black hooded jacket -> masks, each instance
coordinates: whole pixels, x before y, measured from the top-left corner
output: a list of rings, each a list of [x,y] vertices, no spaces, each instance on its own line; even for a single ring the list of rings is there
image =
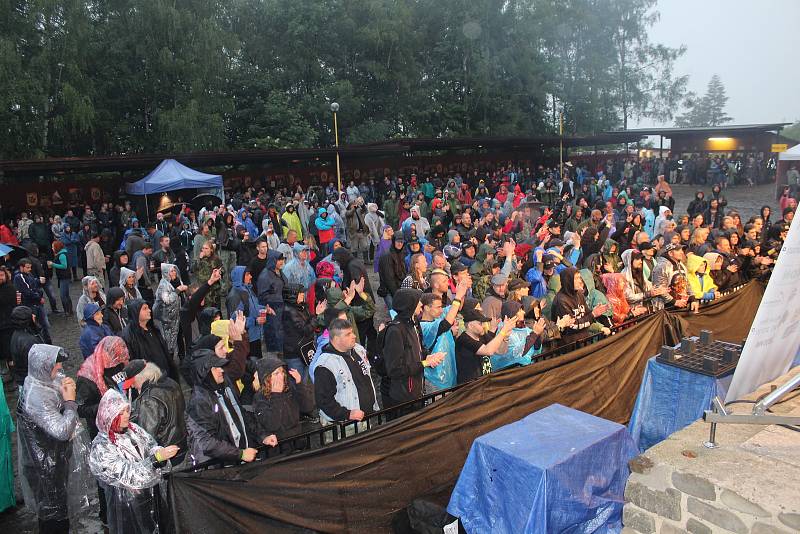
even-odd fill
[[[387,375],[382,381],[381,388],[385,405],[388,399],[392,405],[416,399],[422,396],[424,368],[422,364],[423,355],[419,332],[414,314],[422,296],[422,292],[415,289],[399,289],[394,297],[393,306],[397,314],[393,323],[386,326],[383,354]]]
[[[107,303],[103,310],[103,323],[109,327],[115,336],[120,336],[128,321],[128,311],[126,306],[122,306],[119,310],[113,309],[113,303],[119,299],[124,297],[124,291],[119,287],[111,287],[107,294]]]
[[[576,290],[574,284],[574,277],[579,271],[572,266],[563,270],[560,274],[561,288],[556,295],[551,308],[551,318],[554,322],[565,316],[572,316],[575,320],[573,325],[562,330],[562,339],[565,344],[585,336],[592,321],[591,311],[586,302],[584,294]]]
[[[254,433],[257,440],[261,442],[270,435],[275,434],[279,440],[301,433],[300,413],[310,413],[314,408],[314,400],[307,383],[297,384],[293,378],[286,372],[285,377],[287,388],[282,392],[271,392],[268,397],[261,391],[255,393],[253,401],[253,409],[255,421]],[[286,371],[286,363],[274,357],[266,357],[256,362],[256,369],[261,387],[266,382],[271,380],[271,374],[281,366]]]
[[[136,299],[128,303],[128,316],[130,320],[121,335],[128,347],[131,360],[140,359],[154,363],[166,374],[175,380],[179,379],[177,369],[169,352],[165,341],[151,318],[147,325],[147,331],[141,328],[138,321],[140,311],[145,302],[141,299]]]
[[[370,282],[363,261],[357,258],[353,257],[348,249],[341,247],[332,252],[332,257],[339,265],[342,271],[342,288],[348,288],[352,280],[358,283],[361,278],[365,279],[364,292],[368,295],[372,296],[373,294]],[[354,300],[356,305],[363,304],[358,294]]]
[[[28,354],[31,347],[35,344],[41,344],[45,343],[39,326],[34,322],[32,309],[26,306],[16,306],[11,313],[11,324],[14,329],[10,343],[10,353],[14,363],[14,377],[17,384],[22,385],[28,373]]]
[[[201,463],[210,458],[228,461],[239,461],[242,450],[248,446],[255,446],[252,436],[248,436],[247,413],[238,403],[237,388],[226,376],[222,384],[215,384],[211,375],[211,370],[218,359],[212,350],[202,349],[196,353],[197,358],[193,362],[194,384],[186,412],[186,424],[191,453],[195,463]],[[241,435],[239,442],[235,443],[224,413],[217,403],[221,395],[235,424]],[[242,415],[241,420],[238,416],[236,407]]]
[[[380,285],[378,293],[380,296],[393,295],[399,290],[402,282],[407,274],[405,266],[405,249],[396,250],[395,243],[395,239],[402,239],[402,236],[396,234],[390,249],[388,253],[384,254],[379,260],[379,271]]]

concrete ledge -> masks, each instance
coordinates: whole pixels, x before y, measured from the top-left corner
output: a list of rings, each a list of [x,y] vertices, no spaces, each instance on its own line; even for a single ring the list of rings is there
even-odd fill
[[[776,426],[718,424],[716,438],[718,449],[707,449],[702,445],[709,437],[710,425],[699,420],[631,461],[631,474],[626,487],[623,520],[627,532],[688,533],[705,534],[717,532],[752,533],[773,533],[800,532],[800,433]],[[753,401],[785,382],[800,371],[800,366],[743,399]],[[800,415],[800,395],[772,408],[775,413]],[[753,404],[741,403],[729,406],[731,413],[750,413]]]

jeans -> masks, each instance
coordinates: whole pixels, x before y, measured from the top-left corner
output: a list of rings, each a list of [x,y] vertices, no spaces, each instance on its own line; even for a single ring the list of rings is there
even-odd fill
[[[50,325],[46,310],[44,304],[39,305],[32,305],[30,306],[33,312],[36,316],[37,322],[41,325],[42,329],[42,335],[45,342],[49,344],[53,342],[50,335]]]
[[[65,314],[69,314],[74,313],[72,302],[70,296],[70,279],[59,279],[59,290],[63,309]]]
[[[57,304],[56,299],[50,279],[47,279],[45,284],[46,285],[42,286],[45,294],[50,302],[51,308],[54,313],[57,312]]]
[[[393,309],[392,307],[393,303],[393,297],[392,295],[387,293],[387,295],[383,297],[385,304],[387,308],[387,311]]]

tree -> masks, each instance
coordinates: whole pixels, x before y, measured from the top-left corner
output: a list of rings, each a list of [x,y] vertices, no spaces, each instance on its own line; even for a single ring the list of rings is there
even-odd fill
[[[684,103],[688,111],[676,118],[676,126],[683,127],[710,127],[719,126],[734,120],[726,114],[724,109],[728,99],[726,95],[724,86],[719,76],[715,73],[709,82],[706,93],[702,98],[698,98],[691,92]]]
[[[798,141],[800,141],[800,121],[798,121],[793,124],[781,130],[780,134],[785,137]]]

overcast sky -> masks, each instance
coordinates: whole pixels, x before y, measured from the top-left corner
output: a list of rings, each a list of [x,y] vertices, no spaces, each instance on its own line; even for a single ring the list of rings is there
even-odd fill
[[[689,89],[702,96],[712,75],[716,73],[720,75],[729,98],[726,111],[734,119],[733,124],[744,124],[778,122],[794,122],[800,120],[800,0],[659,0],[657,8],[661,15],[660,21],[651,28],[650,41],[676,47],[684,44],[688,51],[677,61],[675,73],[689,75]],[[639,127],[670,126],[674,124],[658,124],[648,120],[640,122]]]

